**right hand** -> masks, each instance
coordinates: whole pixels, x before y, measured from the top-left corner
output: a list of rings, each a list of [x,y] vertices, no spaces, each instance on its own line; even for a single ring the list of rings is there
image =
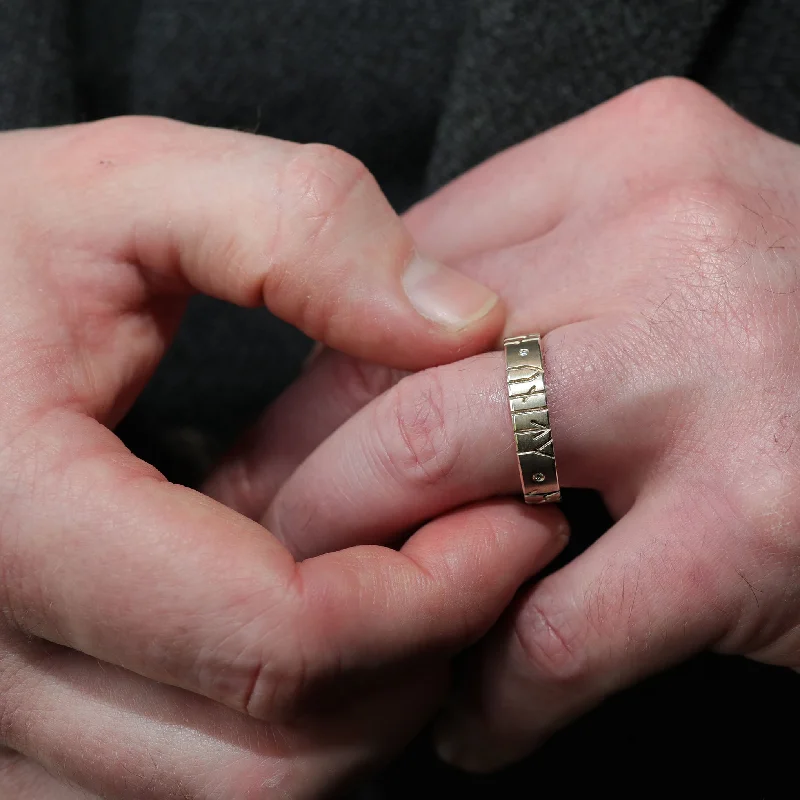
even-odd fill
[[[339,152],[155,120],[122,120],[51,130],[0,135],[0,378],[0,796],[41,800],[94,795],[120,799],[315,796],[361,765],[401,744],[437,702],[446,657],[487,631],[521,584],[555,552],[562,540],[558,515],[537,515],[505,503],[470,508],[423,527],[401,550],[358,548],[299,564],[263,527],[197,492],[175,486],[128,451],[110,430],[126,411],[163,353],[191,292],[200,291],[244,305],[268,304],[276,313],[334,348],[397,367],[415,369],[473,354],[495,341],[503,322],[493,294],[464,278],[412,261],[413,242],[363,167]]]

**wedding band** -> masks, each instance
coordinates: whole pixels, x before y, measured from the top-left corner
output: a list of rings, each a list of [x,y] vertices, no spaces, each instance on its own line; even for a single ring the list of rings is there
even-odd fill
[[[524,498],[527,504],[536,504],[560,501],[561,497],[550,425],[540,339],[538,333],[506,339],[504,343],[510,408]]]

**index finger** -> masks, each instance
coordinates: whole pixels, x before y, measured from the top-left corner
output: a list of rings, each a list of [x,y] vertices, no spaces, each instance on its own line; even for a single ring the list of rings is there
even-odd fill
[[[470,279],[417,252],[414,241],[365,166],[345,152],[323,145],[301,145],[242,133],[196,127],[166,120],[133,118],[44,131],[8,135],[8,151],[23,154],[7,167],[7,179],[37,189],[22,193],[14,213],[22,219],[37,219],[54,242],[120,268],[134,264],[146,277],[146,289],[165,294],[201,292],[244,306],[267,305],[275,314],[332,347],[370,360],[404,368],[418,368],[486,349],[499,334],[504,316],[496,295]],[[48,204],[40,203],[43,189],[48,192]]]

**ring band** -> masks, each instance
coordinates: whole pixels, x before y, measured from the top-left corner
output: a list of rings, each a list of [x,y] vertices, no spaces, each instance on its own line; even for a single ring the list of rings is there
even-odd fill
[[[506,359],[509,400],[524,498],[527,504],[558,502],[561,498],[547,404],[543,362],[539,334],[532,334],[505,339],[504,346]]]

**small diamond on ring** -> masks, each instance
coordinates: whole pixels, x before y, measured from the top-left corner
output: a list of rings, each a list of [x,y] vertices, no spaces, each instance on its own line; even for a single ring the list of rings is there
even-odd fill
[[[525,348],[524,348],[519,351],[519,355],[522,357],[527,357],[529,354],[529,350]]]
[[[545,481],[547,477],[543,474],[541,473],[537,473],[532,476],[533,481],[537,483],[541,483]]]

